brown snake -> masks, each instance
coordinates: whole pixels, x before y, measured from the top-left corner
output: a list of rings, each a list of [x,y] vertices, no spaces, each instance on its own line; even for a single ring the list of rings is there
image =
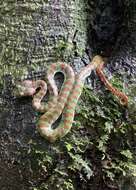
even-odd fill
[[[114,95],[120,99],[120,103],[125,106],[128,104],[128,97],[123,93],[116,88],[111,85],[111,84],[106,78],[102,70],[103,70],[103,68],[104,64],[100,64],[96,69],[96,72],[98,76],[99,76],[101,81],[102,81],[109,91],[111,91]]]

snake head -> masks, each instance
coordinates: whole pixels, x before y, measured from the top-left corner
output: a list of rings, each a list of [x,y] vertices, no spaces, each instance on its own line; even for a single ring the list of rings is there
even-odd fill
[[[21,96],[19,97],[26,96],[32,96],[36,91],[35,86],[33,81],[27,80],[22,81],[24,82],[17,82],[14,90],[14,95],[17,96]]]

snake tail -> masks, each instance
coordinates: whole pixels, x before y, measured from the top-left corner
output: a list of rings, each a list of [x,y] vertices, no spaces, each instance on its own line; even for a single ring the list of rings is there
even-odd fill
[[[112,86],[112,84],[108,81],[103,72],[103,70],[104,64],[99,65],[96,69],[96,72],[98,76],[99,76],[101,81],[102,81],[109,91],[111,91],[112,95],[113,93],[118,99],[119,97],[120,103],[121,104],[125,106],[129,105],[128,104],[128,97],[122,92],[116,88]]]

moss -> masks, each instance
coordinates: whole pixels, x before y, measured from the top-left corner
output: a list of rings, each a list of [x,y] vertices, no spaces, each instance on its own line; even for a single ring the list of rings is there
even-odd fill
[[[134,125],[131,125],[126,117],[125,113],[127,109],[121,106],[118,102],[118,100],[107,91],[103,94],[100,92],[96,94],[87,87],[85,87],[76,110],[76,114],[72,129],[70,133],[59,141],[53,144],[49,144],[45,141],[41,144],[32,145],[29,155],[33,160],[36,171],[43,172],[45,176],[44,182],[34,187],[34,189],[41,190],[49,189],[70,190],[76,190],[80,185],[80,189],[87,189],[88,187],[98,189],[99,185],[101,180],[105,186],[110,186],[111,182],[117,187],[120,182],[120,178],[125,177],[131,177],[135,176],[135,171],[134,169],[136,166],[134,162],[134,132],[135,130]]]
[[[132,100],[129,104],[128,110],[119,105],[118,100],[106,90],[101,91],[96,94],[87,87],[84,90],[78,106],[77,105],[75,119],[72,130],[66,137],[55,143],[51,144],[46,141],[37,134],[32,137],[27,144],[30,149],[23,151],[24,145],[19,144],[20,148],[16,147],[18,153],[16,158],[12,160],[15,165],[21,163],[19,173],[22,179],[22,170],[26,171],[27,165],[30,170],[30,175],[26,172],[23,177],[31,183],[33,190],[43,190],[47,189],[66,190],[87,189],[96,189],[105,188],[112,183],[119,183],[120,178],[125,176],[130,177],[135,176],[135,165],[134,161],[135,147],[135,110],[135,101],[134,96],[135,90],[131,84],[127,91]],[[46,65],[48,59],[45,54],[52,54],[49,49],[44,49],[45,44],[55,52],[55,59],[62,59],[66,61],[77,56],[81,56],[86,47],[87,37],[88,14],[88,9],[90,9],[84,0],[72,1],[73,8],[70,9],[74,27],[69,30],[69,36],[56,41],[56,37],[49,36],[45,31],[41,31],[41,37],[38,43],[35,39],[39,38],[38,18],[37,12],[39,11],[39,17],[46,21],[48,16],[42,14],[41,7],[48,1],[44,0],[39,0],[35,2],[29,3],[25,1],[17,6],[17,2],[8,0],[2,2],[0,8],[1,21],[0,26],[0,53],[0,83],[3,83],[3,78],[6,74],[12,76],[13,82],[26,76],[30,72],[42,70]],[[9,129],[11,125],[16,128],[13,120],[8,123],[7,118],[10,119],[9,115],[10,103],[8,108],[4,108],[4,102],[3,104],[1,109],[5,111],[5,116],[1,113],[1,118],[6,117],[3,125],[5,129],[5,123]],[[118,88],[123,89],[119,78],[113,78],[111,82]],[[16,114],[13,110],[12,118],[21,116],[20,123],[23,119],[22,113]],[[28,121],[30,115],[26,114],[26,121],[21,126],[28,124],[33,120]],[[8,96],[5,102],[10,101]],[[28,178],[32,175],[33,180]],[[17,111],[19,108],[19,104],[17,104]],[[20,143],[21,136],[17,142]],[[23,111],[26,112],[26,106]],[[11,149],[11,143],[8,149]],[[7,145],[2,147],[3,150]],[[14,176],[11,171],[12,178]],[[10,181],[10,186],[13,185]],[[28,132],[28,125],[26,130]],[[20,133],[24,135],[26,133]],[[2,92],[2,87],[0,86]]]

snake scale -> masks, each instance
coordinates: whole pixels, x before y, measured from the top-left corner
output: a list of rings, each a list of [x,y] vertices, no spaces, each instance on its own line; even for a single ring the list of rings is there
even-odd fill
[[[112,86],[108,80],[106,78],[102,70],[103,70],[104,64],[103,63],[101,64],[96,68],[96,72],[100,78],[101,82],[102,81],[109,91],[111,91],[114,95],[120,99],[120,104],[124,105],[125,107],[128,103],[128,97],[123,93],[116,88]]]
[[[55,141],[66,135],[70,131],[73,121],[75,112],[75,108],[82,91],[84,84],[85,79],[91,74],[92,70],[96,70],[97,73],[101,80],[110,91],[117,96],[122,100],[123,105],[126,105],[128,100],[126,95],[125,95],[118,90],[113,87],[107,80],[104,75],[102,71],[102,66],[104,63],[102,56],[96,55],[92,60],[90,64],[80,70],[80,71],[76,76],[72,68],[67,64],[60,62],[52,64],[49,68],[47,72],[47,83],[42,80],[33,81],[29,80],[26,80],[18,84],[17,85],[17,91],[16,95],[23,96],[33,96],[32,104],[35,109],[43,114],[39,119],[37,126],[39,133],[45,138],[51,142]],[[64,81],[59,93],[57,87],[55,83],[54,76],[57,72],[61,72],[64,76]],[[41,101],[45,95],[48,87],[50,98],[46,105]],[[53,129],[52,127],[53,123],[61,116],[61,120],[57,128]],[[37,88],[39,90],[37,93]]]

